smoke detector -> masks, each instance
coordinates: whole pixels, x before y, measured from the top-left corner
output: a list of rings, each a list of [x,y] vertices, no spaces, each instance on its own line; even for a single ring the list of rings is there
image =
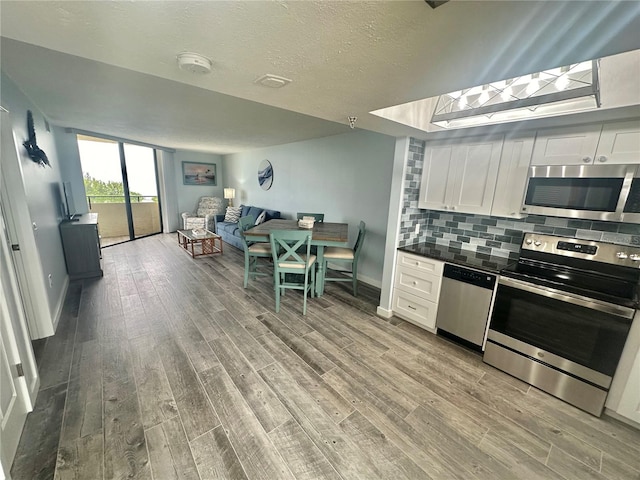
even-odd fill
[[[196,74],[206,74],[211,72],[212,62],[210,59],[199,54],[190,52],[181,52],[177,57],[178,65],[180,69]]]
[[[292,80],[287,78],[271,74],[266,74],[256,79],[254,83],[267,87],[272,88],[280,88],[290,83]]]

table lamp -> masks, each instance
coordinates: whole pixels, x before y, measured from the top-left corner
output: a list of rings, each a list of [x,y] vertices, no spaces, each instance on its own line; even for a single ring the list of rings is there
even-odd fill
[[[233,200],[235,197],[235,189],[233,188],[224,188],[224,198],[229,200],[228,206],[232,207],[233,205]]]

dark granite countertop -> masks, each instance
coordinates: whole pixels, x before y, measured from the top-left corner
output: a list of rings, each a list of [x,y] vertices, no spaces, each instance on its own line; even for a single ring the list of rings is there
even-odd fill
[[[517,258],[508,258],[495,256],[470,250],[461,250],[460,248],[452,247],[430,243],[418,243],[398,248],[399,250],[418,255],[450,263],[477,269],[493,273],[498,273],[509,265],[517,262]]]

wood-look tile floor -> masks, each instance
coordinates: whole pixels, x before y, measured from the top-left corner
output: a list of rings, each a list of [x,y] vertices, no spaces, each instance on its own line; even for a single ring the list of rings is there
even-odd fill
[[[240,251],[226,245],[224,255],[193,260],[178,246],[174,235],[158,235],[104,250],[105,278],[71,284],[56,336],[36,344],[42,383],[35,410],[29,416],[11,473],[15,480],[32,479],[290,479],[640,479],[640,432],[609,418],[597,419],[484,364],[478,355],[397,319],[387,322],[374,315],[380,293],[363,285],[360,297],[351,297],[346,284],[330,284],[324,297],[310,300],[307,317],[301,315],[301,294],[286,293],[281,313],[274,314],[274,299],[268,277],[252,282],[247,290],[242,288],[243,260]]]

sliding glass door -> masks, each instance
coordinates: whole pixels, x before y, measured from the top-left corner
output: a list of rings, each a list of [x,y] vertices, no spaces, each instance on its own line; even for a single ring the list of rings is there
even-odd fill
[[[162,232],[157,178],[155,150],[148,147],[123,143],[105,139],[78,135],[78,142],[86,192],[90,211],[99,214],[99,228],[103,247]]]

